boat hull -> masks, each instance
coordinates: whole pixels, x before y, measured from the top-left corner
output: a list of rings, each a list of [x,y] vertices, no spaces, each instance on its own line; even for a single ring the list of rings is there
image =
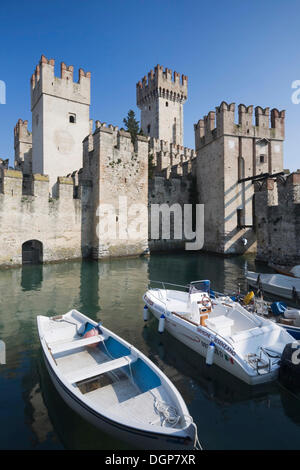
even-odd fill
[[[47,370],[56,390],[68,406],[82,417],[100,430],[111,435],[117,439],[128,443],[135,448],[157,450],[190,450],[194,448],[194,444],[188,436],[184,437],[176,437],[168,435],[164,435],[157,433],[153,433],[125,426],[110,419],[96,412],[85,403],[72,394],[62,381],[61,382],[49,363],[45,354],[43,354]]]
[[[281,323],[278,323],[278,325],[285,329],[289,334],[295,338],[295,339],[300,340],[300,328],[298,327],[288,326]]]
[[[170,334],[200,355],[206,358],[208,346],[213,339],[216,345],[213,363],[249,385],[256,385],[276,380],[278,376],[279,367],[274,368],[272,371],[261,375],[256,374],[250,375],[241,365],[236,359],[226,344],[221,342],[220,347],[216,344],[216,339],[214,335],[208,333],[205,329],[200,327],[193,331],[189,328],[181,324],[179,329],[175,321],[172,319],[172,315],[165,314],[165,328]],[[144,300],[150,312],[158,319],[161,317],[162,311],[155,309],[155,304],[151,305],[144,296]]]
[[[299,279],[294,278],[281,275],[282,274],[274,275],[277,276],[287,277],[288,280],[291,280],[291,286],[281,286],[280,283],[274,284],[270,281],[272,275],[265,275],[261,274],[260,277],[260,284],[263,290],[264,291],[274,296],[280,297],[291,300],[294,298],[293,285],[293,279],[295,279],[295,282],[299,283]],[[258,274],[254,273],[250,273],[246,278],[249,285],[255,288],[258,288],[257,278],[258,280]],[[296,293],[300,298],[300,293],[297,287]]]

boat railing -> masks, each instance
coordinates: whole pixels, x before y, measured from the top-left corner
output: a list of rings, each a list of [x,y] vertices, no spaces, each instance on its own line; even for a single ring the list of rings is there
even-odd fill
[[[268,363],[268,369],[270,373],[271,371],[272,364],[271,359],[267,353],[262,346],[261,348],[260,346],[261,351],[260,356],[260,360],[262,360],[262,353],[266,356]],[[257,362],[257,372],[259,375],[259,370],[258,361]]]
[[[159,295],[157,295],[152,292],[151,291],[151,295],[155,298],[160,302],[163,304],[164,308],[164,313],[166,313],[167,309],[167,305],[165,300],[162,295],[160,291],[154,291],[159,293],[157,294]]]
[[[163,287],[164,291],[165,289],[166,291],[165,286],[170,286],[179,287],[183,289],[189,289],[189,285],[183,285],[175,284],[163,281],[159,281],[149,280],[149,283],[159,284]]]

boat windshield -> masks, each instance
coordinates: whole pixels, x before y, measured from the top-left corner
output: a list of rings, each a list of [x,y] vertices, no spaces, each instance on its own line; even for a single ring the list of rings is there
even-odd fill
[[[189,294],[191,294],[199,292],[204,292],[208,294],[210,293],[210,280],[203,280],[199,281],[195,281],[189,284]]]

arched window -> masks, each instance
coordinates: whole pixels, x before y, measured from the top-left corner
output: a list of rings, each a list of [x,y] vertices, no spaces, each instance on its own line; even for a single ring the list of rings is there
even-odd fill
[[[69,122],[72,123],[76,123],[76,114],[71,114],[70,112],[69,117]]]

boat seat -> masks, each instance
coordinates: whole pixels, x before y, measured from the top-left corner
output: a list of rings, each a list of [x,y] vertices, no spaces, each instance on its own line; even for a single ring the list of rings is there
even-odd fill
[[[137,357],[133,355],[127,355],[129,356],[124,356],[120,358],[105,362],[105,363],[94,365],[96,366],[84,368],[77,371],[73,371],[66,374],[67,380],[71,383],[75,383],[84,380],[118,369],[122,367],[127,366],[135,361]]]
[[[229,336],[231,333],[231,329],[234,324],[234,321],[224,315],[221,315],[217,316],[210,316],[206,321],[206,326],[210,329],[224,336]]]
[[[250,329],[242,331],[241,331],[238,333],[231,335],[230,339],[234,341],[235,343],[239,342],[244,341],[247,339],[254,338],[252,337],[258,336],[263,334],[267,331],[269,331],[268,329],[266,330],[263,329],[263,327],[255,327]]]
[[[48,344],[49,349],[50,349],[52,354],[56,354],[64,352],[71,351],[78,348],[90,345],[95,344],[105,339],[103,335],[96,335],[98,336],[94,336],[77,340],[70,341],[58,344]]]

